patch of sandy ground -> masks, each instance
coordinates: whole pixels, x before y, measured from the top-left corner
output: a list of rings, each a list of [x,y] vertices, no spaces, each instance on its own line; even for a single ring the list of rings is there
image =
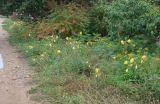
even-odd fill
[[[30,96],[28,92],[31,88],[32,86],[29,82],[33,81],[31,76],[33,73],[32,71],[31,73],[30,67],[27,63],[23,56],[19,53],[18,53],[14,47],[9,44],[8,39],[8,35],[6,31],[2,29],[2,26],[0,25],[0,55],[1,53],[4,61],[4,66],[3,70],[0,70],[0,104],[36,104],[35,102],[30,100]],[[4,19],[0,19],[0,23],[1,25],[3,23]]]

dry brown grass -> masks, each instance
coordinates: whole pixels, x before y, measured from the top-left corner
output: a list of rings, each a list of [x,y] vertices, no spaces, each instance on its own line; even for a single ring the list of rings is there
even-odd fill
[[[65,87],[65,91],[70,94],[74,94],[80,92],[78,91],[83,91],[87,89],[88,89],[89,83],[85,80],[80,80],[74,79],[70,77],[71,78],[66,79],[66,80],[63,86]]]
[[[36,36],[38,39],[42,39],[47,37],[51,35],[54,35],[53,29],[53,25],[51,23],[41,22],[41,24],[40,22],[37,30],[36,35]]]

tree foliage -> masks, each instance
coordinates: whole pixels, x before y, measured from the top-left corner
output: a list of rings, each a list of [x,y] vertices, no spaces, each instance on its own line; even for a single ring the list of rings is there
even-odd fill
[[[116,1],[111,4],[107,5],[102,4],[95,6],[90,16],[89,28],[90,32],[93,32],[102,34],[104,37],[104,35],[108,35],[114,38],[114,39],[118,37],[138,37],[143,39],[145,38],[148,40],[155,40],[160,34],[160,16],[160,12],[158,8],[142,0],[118,0],[120,1]]]
[[[24,3],[24,0],[23,0],[1,0],[0,3],[0,13],[1,13],[6,15],[7,13],[7,15],[13,13],[11,12],[15,11],[21,7],[23,1]]]

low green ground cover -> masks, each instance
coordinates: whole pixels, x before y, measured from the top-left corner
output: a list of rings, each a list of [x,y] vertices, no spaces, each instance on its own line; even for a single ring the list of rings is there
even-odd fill
[[[149,103],[158,104],[160,99],[160,49],[157,45],[153,44],[149,46],[143,46],[141,41],[133,38],[129,38],[117,39],[113,41],[106,37],[101,37],[97,35],[97,37],[88,41],[84,41],[87,37],[84,32],[80,32],[77,36],[62,38],[58,36],[49,36],[44,39],[36,39],[35,37],[36,25],[27,23],[20,21],[14,21],[7,20],[5,28],[10,34],[10,39],[11,43],[15,45],[22,51],[29,61],[35,68],[38,75],[37,80],[38,86],[32,90],[35,92],[40,92],[46,95],[48,95],[52,103],[57,104],[118,104],[129,103],[133,101],[144,103]]]

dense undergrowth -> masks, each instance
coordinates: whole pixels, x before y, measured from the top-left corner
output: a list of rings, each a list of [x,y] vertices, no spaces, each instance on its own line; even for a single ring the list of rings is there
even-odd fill
[[[31,92],[40,92],[49,96],[49,102],[56,104],[119,104],[130,103],[159,104],[160,96],[160,48],[159,46],[160,42],[159,38],[160,32],[160,14],[159,7],[144,0],[120,0],[107,3],[108,4],[98,4],[89,8],[83,8],[77,4],[69,4],[61,6],[61,8],[55,8],[50,15],[39,21],[35,22],[26,22],[19,20],[15,21],[7,20],[5,28],[10,34],[10,41],[18,47],[24,54],[35,68],[38,74],[38,86]]]
[[[85,44],[80,41],[77,41],[71,38],[67,37],[64,41],[58,37],[48,37],[40,41],[34,38],[32,33],[27,33],[28,37],[25,39],[22,34],[26,34],[26,30],[29,26],[22,22],[14,22],[14,23],[7,25],[11,35],[10,40],[14,43],[22,50],[29,60],[32,65],[36,67],[36,70],[39,74],[38,90],[54,98],[55,102],[60,102],[64,104],[73,104],[77,103],[82,104],[90,103],[95,104],[100,103],[100,104],[108,102],[109,98],[111,104],[115,101],[115,104],[120,103],[124,103],[129,100],[120,97],[119,94],[125,95],[130,98],[137,100],[146,100],[146,103],[153,101],[151,100],[159,99],[160,94],[159,71],[160,65],[160,61],[159,54],[156,54],[156,50],[153,52],[147,47],[143,48],[138,46],[138,41],[130,39],[118,41],[111,41],[106,38],[102,38],[100,37],[96,39],[96,42],[89,41]],[[116,95],[121,98],[117,99]],[[88,101],[89,98],[92,101]],[[158,48],[157,52],[159,52]],[[119,89],[117,92],[117,88]]]

